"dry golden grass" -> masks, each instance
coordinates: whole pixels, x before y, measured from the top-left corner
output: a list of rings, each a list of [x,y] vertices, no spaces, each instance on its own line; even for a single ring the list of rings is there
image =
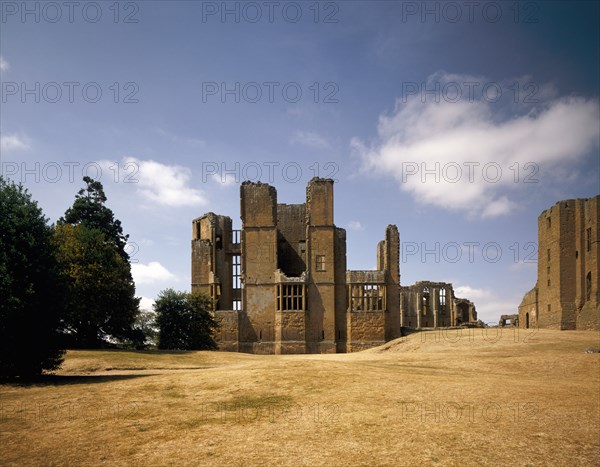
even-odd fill
[[[100,351],[70,351],[59,374],[41,384],[0,386],[0,465],[212,465],[235,466],[269,465],[380,466],[489,466],[600,465],[600,354],[584,354],[586,347],[600,347],[599,333],[542,330],[516,333],[506,328],[498,340],[492,328],[484,335],[481,330],[463,331],[462,335],[431,332],[416,334],[363,353],[335,355],[262,356],[215,352],[176,353]]]

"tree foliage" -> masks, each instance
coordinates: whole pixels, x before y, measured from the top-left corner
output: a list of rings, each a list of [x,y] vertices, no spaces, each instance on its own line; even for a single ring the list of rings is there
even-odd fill
[[[25,188],[6,181],[0,176],[0,374],[4,376],[29,375],[39,374],[44,370],[54,370],[61,364],[63,353],[60,344],[59,326],[64,290],[61,283],[52,240],[52,232],[42,211]]]
[[[217,348],[213,335],[218,325],[211,311],[211,299],[203,293],[189,293],[167,289],[161,291],[155,303],[154,308],[157,314],[156,321],[159,330],[158,347],[162,349],[201,350],[213,350]]]
[[[134,329],[138,330],[144,336],[143,347],[156,347],[158,339],[158,331],[156,327],[156,312],[147,310],[141,310],[134,324]]]
[[[55,226],[55,241],[57,249],[57,256],[62,276],[68,288],[64,318],[65,329],[73,338],[72,344],[84,347],[98,347],[110,336],[120,339],[132,338],[132,326],[138,311],[139,299],[134,297],[135,287],[131,276],[129,263],[123,259],[114,246],[101,231],[83,224],[73,226],[66,224]]]
[[[109,338],[136,343],[143,343],[145,337],[132,326],[139,312],[139,299],[135,297],[135,288],[125,247],[128,236],[124,234],[119,220],[115,219],[112,211],[105,206],[106,197],[101,183],[88,177],[83,177],[87,187],[79,191],[72,207],[68,209],[55,228],[55,239],[62,276],[67,285],[68,291],[64,322],[65,329],[71,338],[70,345],[85,347],[99,347]]]
[[[99,230],[105,234],[107,240],[113,243],[117,248],[120,254],[126,260],[130,260],[125,248],[129,236],[124,234],[120,221],[114,218],[114,214],[111,209],[105,206],[107,199],[101,182],[86,176],[82,180],[87,184],[86,188],[81,189],[76,196],[72,207],[68,208],[63,217],[59,219],[58,224],[84,225],[90,228]]]

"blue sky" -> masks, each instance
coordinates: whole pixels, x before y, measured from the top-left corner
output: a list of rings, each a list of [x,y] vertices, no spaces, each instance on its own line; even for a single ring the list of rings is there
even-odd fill
[[[1,173],[27,186],[53,223],[70,206],[86,173],[103,181],[110,205],[130,236],[135,285],[146,306],[163,288],[189,289],[191,220],[209,211],[231,216],[239,229],[239,185],[244,178],[259,179],[277,186],[279,203],[304,203],[306,182],[316,174],[335,178],[335,223],[347,229],[349,269],[367,269],[375,267],[375,248],[388,224],[398,225],[402,244],[401,281],[405,286],[420,280],[452,281],[458,294],[474,301],[484,322],[497,321],[498,315],[514,312],[524,293],[534,285],[536,276],[537,215],[560,199],[595,196],[599,189],[599,11],[597,2],[478,2],[404,2],[382,1],[297,2],[101,1],[71,5],[60,2],[1,2],[0,34],[1,110]]]

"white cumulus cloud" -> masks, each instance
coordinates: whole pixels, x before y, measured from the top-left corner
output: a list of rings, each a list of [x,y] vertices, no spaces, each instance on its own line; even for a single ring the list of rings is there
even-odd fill
[[[135,164],[137,171],[133,176],[137,181],[138,192],[145,198],[158,204],[173,207],[206,205],[207,200],[203,192],[190,186],[191,172],[189,168],[177,165],[167,165],[151,160],[142,160],[131,157],[124,159],[124,164]]]
[[[461,298],[465,298],[469,300],[474,301],[484,299],[488,299],[492,297],[492,292],[486,289],[473,288],[467,285],[465,286],[457,286],[454,290],[456,297]]]
[[[538,94],[539,101],[534,107],[515,106],[518,112],[507,117],[507,108],[488,99],[464,99],[453,102],[449,99],[423,99],[422,95],[409,95],[397,101],[393,114],[380,116],[376,141],[370,146],[355,138],[351,144],[361,157],[362,171],[380,177],[392,176],[398,181],[400,189],[410,194],[416,201],[485,218],[505,215],[515,208],[514,191],[526,179],[541,182],[540,171],[560,179],[558,174],[568,172],[585,156],[597,147],[600,135],[600,114],[597,100],[574,97],[556,98],[553,92],[542,92]],[[471,77],[439,74],[434,77],[442,81],[468,82]]]
[[[139,307],[141,311],[142,310],[153,311],[153,306],[155,302],[155,300],[147,297],[141,296],[141,298]]]
[[[158,262],[151,262],[147,264],[137,263],[130,264],[133,278],[136,285],[151,284],[172,280],[176,280],[176,276],[167,270],[163,265]]]

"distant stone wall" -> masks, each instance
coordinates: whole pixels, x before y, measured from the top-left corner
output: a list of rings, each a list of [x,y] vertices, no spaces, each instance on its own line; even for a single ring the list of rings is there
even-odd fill
[[[518,308],[519,323],[519,327],[525,328],[537,326],[538,304],[537,291],[537,287],[535,287],[525,295]]]
[[[456,326],[467,323],[475,323],[477,319],[477,313],[474,304],[469,300],[455,297],[454,290],[451,283],[424,281],[420,281],[411,286],[400,287],[400,307],[403,327],[414,328],[431,328]]]

